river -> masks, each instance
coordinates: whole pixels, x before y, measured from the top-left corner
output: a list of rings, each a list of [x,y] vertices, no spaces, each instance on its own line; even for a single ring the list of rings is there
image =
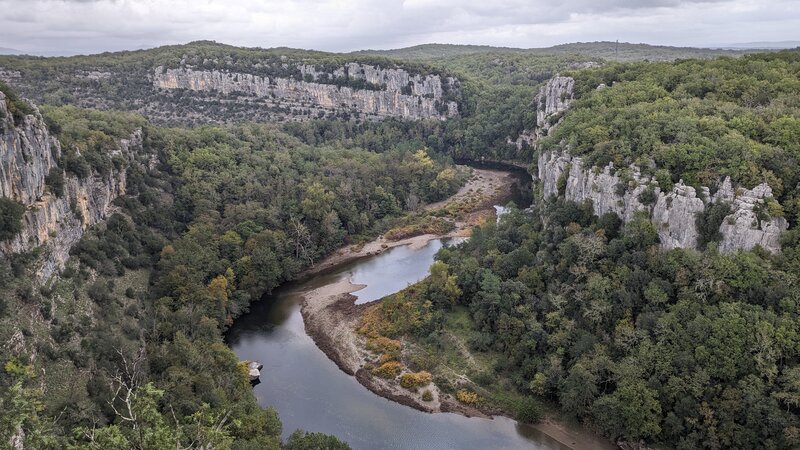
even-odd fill
[[[437,251],[443,246],[458,243],[452,239],[446,242],[436,239],[416,251],[407,246],[397,247],[379,254],[336,267],[333,271],[281,287],[273,294],[253,304],[249,313],[237,319],[225,338],[240,359],[258,360],[264,364],[260,383],[253,388],[260,405],[274,408],[279,412],[283,425],[283,438],[288,437],[296,428],[335,435],[356,449],[535,449],[562,450],[566,447],[534,428],[504,417],[492,419],[470,418],[451,413],[429,414],[385,399],[364,388],[355,378],[344,373],[320,350],[306,333],[300,311],[301,293],[348,278],[355,284],[363,284],[367,287],[353,293],[358,304],[373,301],[400,290],[425,277]],[[508,198],[519,205],[530,205],[530,177],[523,171],[517,170],[515,183]]]
[[[502,417],[493,419],[469,418],[450,413],[428,414],[387,400],[367,390],[352,377],[343,372],[319,350],[305,331],[299,308],[300,293],[348,277],[355,283],[368,286],[355,294],[359,303],[379,299],[425,277],[436,253],[443,244],[441,240],[434,240],[419,250],[401,247],[339,267],[335,271],[284,287],[252,306],[250,313],[238,319],[227,335],[228,343],[240,359],[258,360],[264,364],[261,381],[254,389],[260,405],[276,407],[283,422],[285,438],[296,429],[334,434],[356,449],[483,449],[563,449],[559,443],[533,428]]]

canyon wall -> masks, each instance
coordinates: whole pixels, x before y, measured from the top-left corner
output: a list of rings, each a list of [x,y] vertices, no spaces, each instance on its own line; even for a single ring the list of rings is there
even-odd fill
[[[731,206],[731,213],[724,218],[719,229],[722,238],[718,245],[721,251],[749,250],[757,246],[773,252],[780,251],[780,234],[789,227],[784,217],[769,217],[767,203],[775,201],[770,185],[763,183],[751,189],[734,188],[729,177],[725,179],[712,197],[709,187],[701,187],[699,193],[694,187],[686,185],[681,180],[668,190],[662,190],[657,181],[642,173],[641,168],[634,165],[628,166],[625,177],[620,176],[621,172],[611,164],[604,167],[586,167],[580,157],[572,156],[563,145],[561,150],[538,151],[537,174],[542,196],[546,199],[553,195],[562,195],[568,200],[578,202],[591,201],[595,214],[614,213],[626,222],[632,220],[636,214],[646,214],[655,225],[663,248],[694,248],[698,245],[699,233],[695,219],[712,204],[726,202]],[[574,81],[566,77],[556,77],[541,89],[538,100],[536,141],[558,123],[560,116],[568,107],[573,95]]]
[[[87,228],[105,219],[113,210],[112,201],[125,193],[126,183],[125,170],[112,170],[105,176],[94,173],[85,179],[66,174],[63,195],[57,196],[46,187],[45,179],[52,170],[64,170],[58,165],[62,150],[59,141],[49,133],[38,111],[26,117],[17,125],[8,112],[5,95],[0,92],[0,196],[16,201],[25,207],[22,223],[22,231],[12,238],[0,243],[0,254],[4,257],[42,247],[43,253],[37,272],[38,277],[44,281],[65,265],[70,250],[80,239]],[[142,146],[142,137],[140,129],[130,139],[119,142],[116,152],[129,161]]]
[[[257,99],[264,102],[264,108],[279,108],[309,111],[308,118],[317,117],[320,112],[353,112],[369,119],[378,119],[391,117],[414,120],[419,119],[438,119],[443,120],[458,115],[457,103],[447,99],[447,92],[458,89],[458,81],[453,78],[442,79],[439,75],[412,75],[403,69],[389,69],[356,63],[350,63],[329,73],[320,71],[310,65],[297,65],[303,79],[272,77],[216,70],[195,70],[190,67],[172,68],[156,67],[153,76],[153,87],[165,90],[185,89],[192,91],[211,92],[224,95],[235,94]]]
[[[534,105],[536,105],[536,123],[532,130],[526,128],[514,142],[509,138],[507,143],[515,145],[518,150],[522,150],[524,146],[533,147],[537,141],[548,134],[549,130],[555,126],[563,113],[567,110],[573,98],[574,79],[571,77],[555,76],[542,86],[534,99]]]

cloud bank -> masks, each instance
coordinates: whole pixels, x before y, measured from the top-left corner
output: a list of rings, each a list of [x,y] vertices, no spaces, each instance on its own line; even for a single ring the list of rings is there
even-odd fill
[[[738,42],[797,40],[800,36],[800,4],[795,0],[761,1],[743,0],[570,0],[559,2],[539,0],[76,0],[0,0],[0,46],[35,53],[71,54],[143,48],[206,39],[237,45],[267,47],[284,46],[332,51],[394,48],[431,42],[492,45],[518,47],[544,47],[566,42],[608,40],[684,46],[713,46]]]

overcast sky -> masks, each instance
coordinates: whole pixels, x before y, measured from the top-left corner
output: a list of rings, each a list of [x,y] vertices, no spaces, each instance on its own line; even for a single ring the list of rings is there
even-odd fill
[[[531,48],[580,41],[612,40],[686,46],[711,46],[758,41],[800,40],[800,0],[638,0],[214,0],[0,0],[0,46],[28,52],[70,54],[144,48],[207,39],[236,45],[267,47],[284,46],[334,51],[395,48],[431,42],[492,45]]]

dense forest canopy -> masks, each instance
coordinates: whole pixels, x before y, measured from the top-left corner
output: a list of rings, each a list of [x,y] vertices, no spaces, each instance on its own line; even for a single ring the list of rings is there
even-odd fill
[[[551,55],[560,54],[583,55],[615,61],[638,61],[642,60],[657,61],[669,61],[677,59],[696,58],[712,58],[720,56],[737,56],[755,51],[663,46],[604,41],[600,42],[582,42],[563,44],[550,47],[525,49],[479,45],[435,44],[425,44],[404,48],[388,50],[366,50],[354,52],[352,54],[366,54],[405,59],[428,60],[438,60],[465,55],[492,54],[524,54],[531,55],[542,54]]]
[[[730,176],[740,187],[769,182],[790,219],[790,228],[783,236],[781,253],[770,254],[762,250],[719,253],[714,245],[665,251],[659,247],[657,227],[643,214],[624,224],[613,212],[597,218],[590,203],[578,204],[559,198],[544,199],[527,212],[515,210],[475,231],[467,243],[440,251],[431,278],[387,299],[364,318],[364,331],[397,339],[405,336],[424,350],[410,361],[431,371],[448,387],[447,367],[429,363],[431,355],[448,355],[455,333],[466,337],[471,353],[490,362],[484,372],[467,373],[488,405],[506,407],[508,400],[490,390],[498,385],[521,398],[537,397],[615,440],[642,441],[666,448],[794,448],[800,445],[798,406],[800,359],[798,288],[800,269],[797,222],[798,146],[800,139],[800,51],[785,52],[706,61],[688,60],[671,63],[612,64],[570,73],[576,78],[576,99],[554,132],[540,143],[538,151],[567,150],[584,158],[588,167],[613,163],[618,171],[636,163],[666,187],[679,180],[717,187],[721,177]],[[713,205],[704,220],[718,225],[726,213],[722,205]],[[701,231],[713,242],[713,224]],[[769,214],[785,214],[779,204]]]
[[[43,396],[34,382],[33,366],[10,354],[4,354],[1,404],[8,406],[8,428],[0,428],[4,442],[15,432],[19,418],[35,448],[62,448],[67,445],[91,448],[163,448],[196,441],[222,448],[279,448],[281,426],[274,410],[263,410],[256,405],[247,377],[233,353],[223,344],[221,332],[254,301],[337,247],[387,230],[401,214],[450,195],[462,184],[464,175],[447,160],[411,142],[377,152],[357,148],[311,147],[269,125],[175,129],[153,127],[137,115],[61,107],[42,108],[46,121],[65,149],[62,162],[69,176],[101,176],[114,161],[109,152],[111,143],[141,128],[151,170],[138,163],[127,167],[127,195],[117,200],[118,212],[83,238],[73,250],[74,258],[60,277],[39,290],[29,270],[37,255],[25,254],[1,262],[0,316],[4,341],[11,339],[10,308],[32,309],[44,322],[29,319],[22,322],[22,333],[39,344],[37,367],[44,367],[48,395]],[[320,444],[343,445],[333,438],[301,434],[293,435],[286,448],[310,448]]]
[[[197,443],[218,448],[342,448],[337,438],[299,431],[284,443],[276,411],[258,408],[243,367],[222,340],[222,333],[250,304],[341,246],[366,241],[394,227],[423,205],[450,196],[468,176],[453,165],[452,158],[510,160],[531,165],[542,150],[568,150],[592,165],[639,166],[666,187],[678,181],[715,188],[724,175],[745,188],[767,181],[779,202],[769,214],[786,214],[791,223],[779,254],[756,251],[721,254],[714,247],[713,225],[702,250],[660,250],[655,225],[641,216],[624,225],[616,215],[593,216],[591,206],[550,199],[478,228],[467,243],[441,251],[428,280],[388,298],[369,317],[364,330],[392,338],[406,337],[434,356],[448,346],[447,334],[456,323],[468,340],[469,350],[491,362],[486,371],[471,375],[477,384],[501,386],[519,399],[517,417],[535,420],[538,402],[550,403],[611,438],[656,443],[667,448],[792,448],[800,445],[800,320],[800,237],[795,226],[799,219],[800,51],[664,63],[606,63],[604,59],[666,59],[717,54],[644,47],[606,43],[549,49],[546,53],[508,49],[425,47],[387,54],[421,63],[360,54],[356,60],[423,73],[453,74],[463,80],[458,118],[446,121],[401,121],[317,120],[276,124],[241,123],[223,126],[163,127],[129,111],[145,109],[152,97],[150,74],[155,67],[184,64],[277,75],[287,60],[331,67],[354,61],[353,56],[283,49],[243,49],[202,41],[183,46],[68,58],[0,57],[0,66],[30,83],[24,92],[38,101],[49,130],[62,144],[61,170],[47,175],[47,192],[62,195],[65,176],[87,180],[125,169],[127,193],[115,201],[116,213],[84,235],[62,275],[40,286],[32,271],[41,249],[0,261],[0,340],[34,346],[35,363],[3,347],[0,380],[0,439],[6,442],[22,427],[32,448],[160,448]],[[554,131],[534,148],[508,143],[535,125],[537,88],[557,72],[576,78],[575,100]],[[20,204],[0,201],[0,240],[14,235],[22,224]],[[129,162],[113,153],[118,142],[141,130],[144,154]],[[0,85],[16,124],[35,109],[4,84]],[[82,89],[102,91],[88,110],[72,106]],[[721,208],[705,218],[712,224],[726,216]],[[218,107],[222,122],[230,110]]]
[[[576,99],[560,126],[540,146],[544,150],[568,146],[571,153],[583,156],[588,165],[604,166],[610,162],[620,169],[634,163],[646,170],[660,169],[668,181],[676,182],[680,179],[695,186],[716,186],[721,177],[730,176],[733,182],[749,188],[765,181],[769,183],[778,199],[792,203],[798,194],[795,190],[798,183],[797,160],[800,148],[800,52],[795,51],[704,61],[690,60],[673,63],[611,65],[576,73]]]

